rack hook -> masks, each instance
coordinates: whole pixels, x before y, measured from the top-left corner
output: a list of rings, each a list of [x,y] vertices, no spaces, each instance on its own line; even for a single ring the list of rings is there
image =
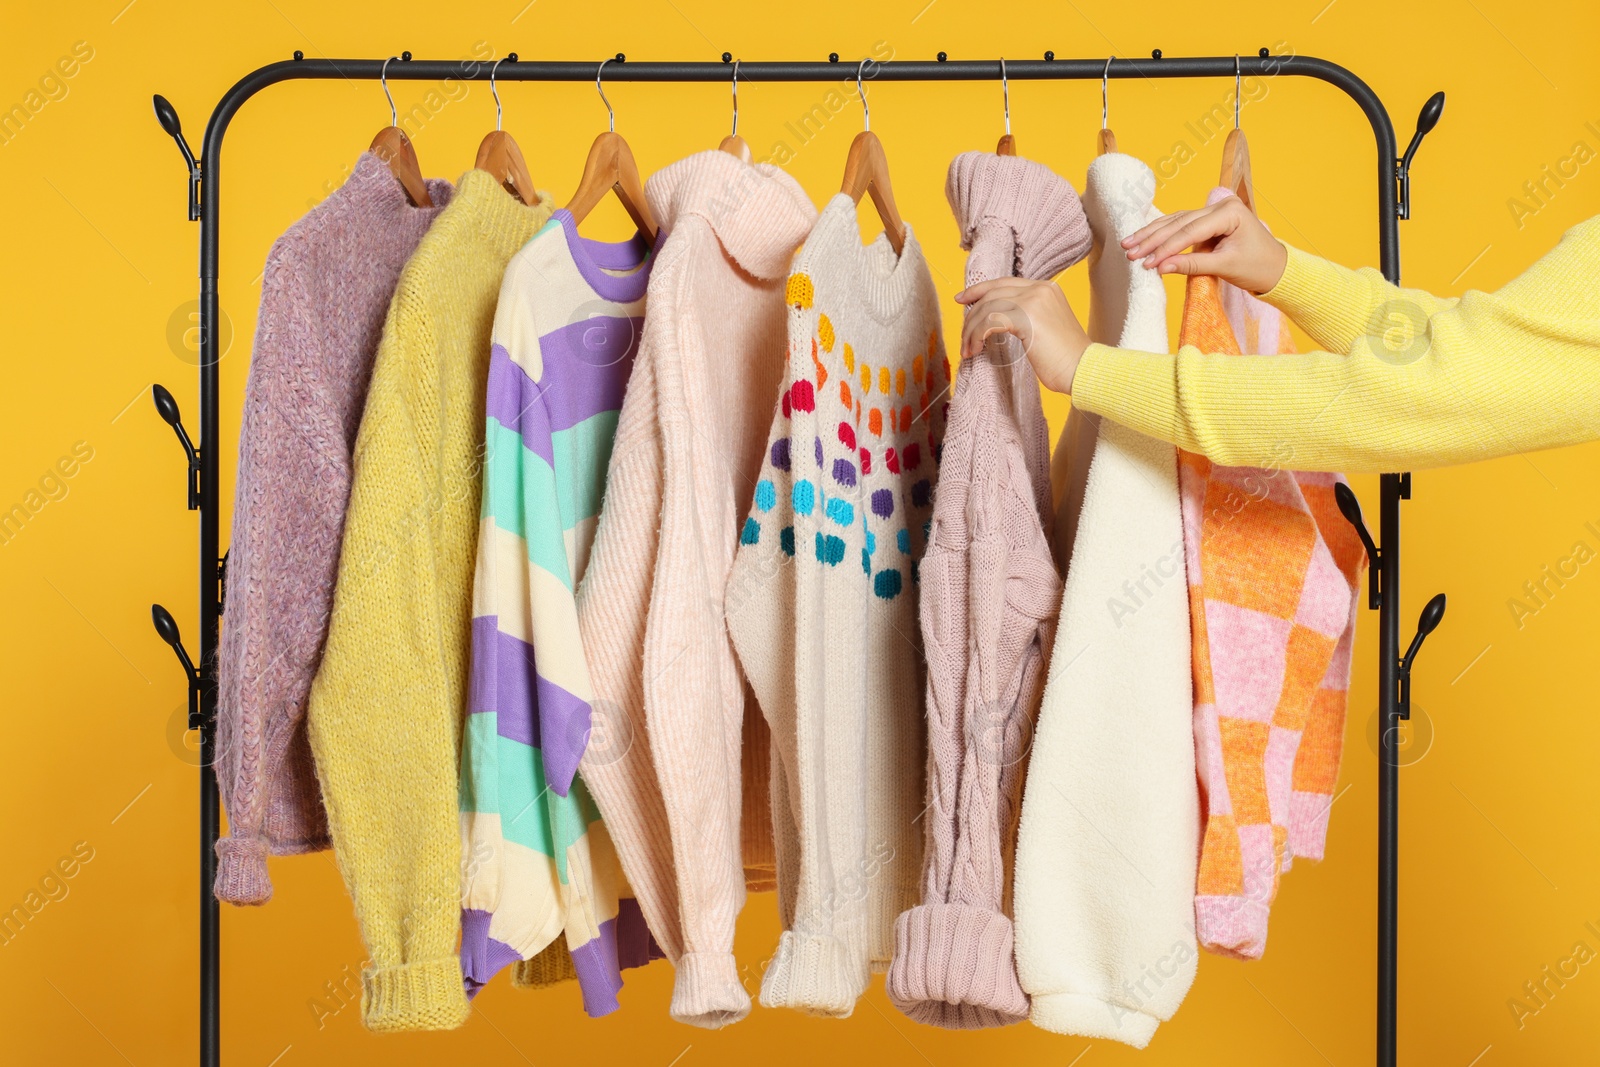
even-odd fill
[[[1009,106],[1009,91],[1005,57],[1000,57],[999,61],[1001,73],[1005,134],[1008,138],[1012,134]]]
[[[1102,76],[1102,130],[1106,130],[1108,126],[1108,86],[1109,68],[1115,57],[1111,56],[1107,59]]]
[[[615,115],[614,110],[603,90],[602,81],[603,67],[617,57],[610,57],[601,61],[598,67],[595,82],[597,91],[608,112],[609,129],[613,132],[615,131]]]
[[[739,60],[734,58],[732,73],[732,128],[730,136],[737,137],[738,133],[739,107],[738,102],[738,80]]]
[[[160,604],[151,604],[152,623],[160,639],[172,648],[186,676],[189,694],[188,729],[199,729],[202,725],[199,700],[201,687],[200,675],[183,644],[177,624],[168,610]]]
[[[171,393],[161,384],[152,384],[152,397],[158,414],[162,420],[172,427],[186,453],[188,462],[188,510],[197,510],[201,505],[200,482],[202,461],[200,453],[193,444],[182,423],[180,410]]]
[[[189,172],[189,220],[194,221],[200,218],[200,193],[201,167],[182,134],[180,121],[174,108],[164,96],[155,93],[153,100],[155,114],[164,131],[173,138],[183,157]]]
[[[1410,685],[1413,662],[1427,636],[1433,632],[1443,619],[1447,603],[1446,594],[1440,593],[1431,598],[1420,614],[1417,629],[1407,651],[1400,662],[1398,672],[1399,691],[1397,705],[1399,719],[1410,719]]]
[[[397,110],[386,80],[386,69],[389,62],[393,61],[396,57],[392,56],[386,58],[380,70],[380,84],[389,104],[391,111],[391,126],[398,126]]]
[[[858,64],[855,80],[859,98],[863,108],[864,130],[870,132],[870,110],[867,102],[862,84],[862,70],[868,59],[863,58]]]
[[[1397,199],[1397,217],[1403,220],[1410,219],[1410,193],[1409,168],[1423,139],[1437,124],[1444,108],[1445,94],[1441,91],[1434,94],[1426,101],[1419,114],[1414,134],[1402,157],[1395,161],[1395,173],[1398,184]]]
[[[1238,130],[1240,126],[1240,114],[1241,72],[1241,62],[1240,55],[1235,53],[1235,87],[1234,110],[1234,129]]]
[[[1367,553],[1369,566],[1369,609],[1377,610],[1382,602],[1380,583],[1382,551],[1376,544],[1364,522],[1359,502],[1354,493],[1346,483],[1340,481],[1335,484],[1334,491],[1337,505],[1342,515],[1355,529]]]

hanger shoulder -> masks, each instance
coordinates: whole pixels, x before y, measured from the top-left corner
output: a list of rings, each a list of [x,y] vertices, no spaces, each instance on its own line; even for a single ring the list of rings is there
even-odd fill
[[[1230,131],[1225,139],[1220,184],[1235,194],[1254,212],[1253,187],[1248,142],[1242,130],[1236,128]]]
[[[847,158],[841,190],[859,204],[863,195],[870,195],[894,250],[898,254],[903,250],[905,238],[905,225],[895,204],[885,151],[877,136],[869,131],[862,131],[853,141]]]
[[[737,135],[731,135],[723,138],[719,146],[720,151],[733,155],[746,163],[750,163],[752,159],[752,152],[747,142],[741,137]]]
[[[416,207],[432,207],[432,201],[420,169],[420,165],[413,147],[402,129],[396,126],[389,126],[380,130],[371,143],[369,150],[375,154],[387,164],[392,174],[404,189],[410,202]]]
[[[525,160],[515,140],[503,130],[495,130],[486,135],[480,145],[474,165],[476,169],[483,170],[494,176],[500,184],[525,204],[532,205],[537,199],[537,194]]]
[[[1013,156],[1017,155],[1015,139],[1011,134],[1006,134],[1000,138],[995,151],[997,155],[1004,156]]]
[[[605,131],[597,137],[589,152],[578,188],[566,207],[576,222],[581,222],[608,193],[615,192],[627,212],[641,233],[653,244],[659,231],[644,194],[642,182],[633,153],[624,138],[613,131]]]
[[[1097,135],[1097,155],[1113,154],[1118,152],[1117,142],[1114,132],[1108,128],[1102,128]]]

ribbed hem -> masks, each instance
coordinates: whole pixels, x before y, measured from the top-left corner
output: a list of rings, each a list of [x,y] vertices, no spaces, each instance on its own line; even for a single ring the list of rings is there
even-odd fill
[[[1085,995],[1066,993],[1036,994],[1032,998],[1030,1021],[1042,1029],[1061,1034],[1119,1041],[1142,1050],[1148,1045],[1161,1020],[1138,1010]]]
[[[1216,955],[1245,960],[1259,959],[1263,955],[1267,936],[1269,907],[1261,902],[1242,896],[1196,896],[1195,901],[1196,935],[1201,946]]]
[[[749,1014],[752,1002],[739,977],[737,961],[731,953],[691,953],[684,954],[677,963],[675,985],[669,1013],[675,1021],[709,1029],[716,1029],[741,1020]]]
[[[273,891],[267,868],[268,843],[262,838],[223,837],[215,842],[215,852],[218,863],[214,884],[214,894],[219,900],[238,905],[263,905],[271,899]]]
[[[885,983],[889,998],[905,1015],[919,1022],[948,1029],[974,1029],[1009,1025],[1026,1019],[1030,1006],[1015,973],[1012,921],[1000,912],[964,904],[931,903],[903,911],[896,923],[896,952]]]
[[[1288,829],[1288,855],[1318,861],[1324,858],[1327,831],[1332,799],[1328,794],[1296,791],[1291,794]]]
[[[441,958],[393,967],[364,970],[362,1009],[364,1025],[375,1033],[455,1029],[464,1024],[469,1014],[460,962],[454,955]]]
[[[531,959],[518,961],[512,967],[512,985],[518,988],[545,988],[576,979],[577,973],[563,937],[554,942]]]
[[[1369,330],[1377,297],[1371,280],[1360,273],[1286,245],[1288,257],[1283,275],[1272,289],[1259,297],[1286,314],[1305,330],[1320,348],[1339,354],[1348,354],[1358,339]]]
[[[864,954],[851,949],[836,938],[785,931],[781,936],[777,950],[764,975],[760,997],[761,1003],[768,1008],[790,1008],[814,1015],[839,1018],[848,1017],[869,983],[869,971]]]
[[[1177,356],[1116,348],[1092,342],[1085,350],[1074,376],[1071,397],[1074,406],[1109,419],[1145,435],[1186,447],[1180,432]]]
[[[744,867],[745,885],[747,892],[768,892],[775,891],[778,886],[775,869],[750,867]]]

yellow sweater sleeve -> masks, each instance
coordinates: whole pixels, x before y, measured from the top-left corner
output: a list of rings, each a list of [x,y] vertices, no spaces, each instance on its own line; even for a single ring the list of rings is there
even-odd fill
[[[1187,346],[1171,356],[1090,345],[1076,373],[1072,402],[1082,408],[1226,465],[1374,472],[1441,466],[1590,441],[1600,436],[1600,220],[1599,216],[1571,229],[1555,248],[1506,286],[1492,293],[1473,291],[1449,300],[1392,285],[1371,268],[1353,271],[1292,248],[1283,277],[1263,298],[1286,313],[1326,350],[1278,356],[1239,356],[1204,353]]]
[[[451,1028],[463,1025],[469,1013],[457,951],[461,879],[456,766],[458,714],[449,665],[460,661],[456,630],[438,609],[455,590],[441,589],[436,558],[459,553],[443,540],[458,535],[447,513],[460,506],[440,496],[432,421],[439,404],[429,388],[439,373],[428,356],[438,347],[404,279],[384,332],[354,453],[353,479],[326,648],[308,703],[308,725],[338,862],[352,898],[370,962],[363,972],[363,1018],[374,1032]]]

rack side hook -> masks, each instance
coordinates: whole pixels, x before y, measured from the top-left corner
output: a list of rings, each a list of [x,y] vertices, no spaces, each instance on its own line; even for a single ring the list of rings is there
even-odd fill
[[[1414,157],[1424,137],[1433,130],[1441,117],[1445,102],[1445,93],[1441,91],[1435,93],[1426,101],[1419,114],[1414,134],[1402,157],[1395,161],[1395,176],[1398,184],[1397,195],[1397,217],[1405,221],[1410,218],[1410,180],[1409,171]]]
[[[183,157],[189,173],[189,221],[197,221],[200,217],[200,197],[201,167],[182,133],[180,121],[175,109],[163,95],[156,94],[152,97],[155,114],[163,130],[173,138]]]
[[[1359,502],[1354,493],[1345,482],[1336,482],[1334,489],[1337,506],[1344,517],[1354,528],[1364,547],[1368,557],[1369,597],[1369,609],[1377,610],[1382,604],[1381,579],[1381,569],[1382,551],[1374,540],[1364,522]]]
[[[170,612],[161,604],[151,604],[151,616],[153,625],[160,639],[172,648],[185,674],[189,690],[188,729],[199,729],[202,725],[200,706],[201,677],[191,658],[184,647],[178,627]]]
[[[158,414],[174,431],[187,456],[188,468],[188,510],[197,510],[201,505],[200,483],[202,464],[202,458],[183,425],[179,408],[171,393],[161,384],[152,384],[152,398]]]

